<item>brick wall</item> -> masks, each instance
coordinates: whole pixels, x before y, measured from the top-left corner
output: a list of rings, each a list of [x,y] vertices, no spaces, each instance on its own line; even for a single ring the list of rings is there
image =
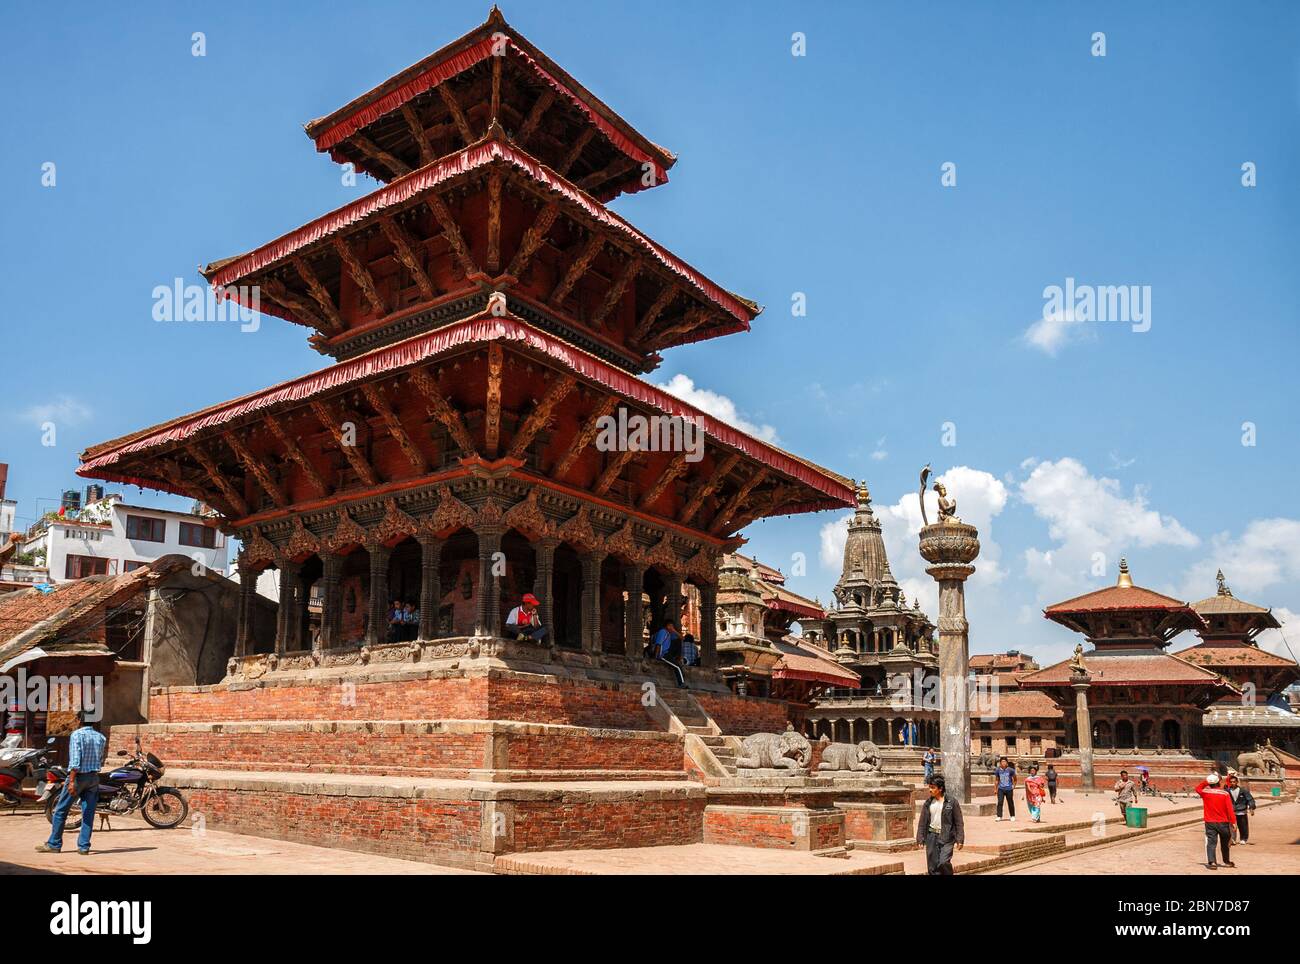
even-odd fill
[[[702,839],[702,817],[705,802],[703,798],[638,800],[630,799],[614,802],[573,802],[560,805],[551,802],[519,803],[514,804],[513,850],[521,852],[572,849],[602,849],[699,843]]]
[[[693,693],[697,701],[727,735],[746,736],[759,732],[784,732],[791,717],[788,705],[784,701],[710,693]]]

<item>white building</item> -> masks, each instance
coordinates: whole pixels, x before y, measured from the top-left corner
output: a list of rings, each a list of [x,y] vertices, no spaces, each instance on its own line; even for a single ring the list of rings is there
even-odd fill
[[[189,556],[212,572],[225,575],[227,566],[227,544],[225,535],[216,528],[216,519],[190,513],[128,505],[116,494],[82,508],[76,520],[47,518],[34,527],[23,546],[23,551],[33,553],[36,562],[48,568],[50,581],[57,583],[93,575],[115,575],[129,572],[167,554],[178,553]]]

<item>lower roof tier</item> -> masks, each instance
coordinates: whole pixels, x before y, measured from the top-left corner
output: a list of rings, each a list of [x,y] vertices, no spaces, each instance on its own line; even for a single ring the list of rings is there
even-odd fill
[[[183,494],[214,505],[235,527],[281,518],[314,508],[400,491],[429,480],[487,468],[495,477],[529,477],[717,539],[726,539],[757,518],[851,505],[852,481],[741,432],[665,392],[525,322],[498,297],[488,311],[244,397],[199,411],[88,449],[77,474]]]

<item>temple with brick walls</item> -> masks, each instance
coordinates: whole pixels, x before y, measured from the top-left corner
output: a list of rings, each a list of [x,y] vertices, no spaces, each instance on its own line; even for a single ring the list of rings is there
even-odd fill
[[[852,481],[739,431],[642,380],[669,347],[747,330],[759,307],[714,282],[605,206],[618,194],[661,186],[675,157],[646,138],[514,30],[494,8],[486,23],[306,128],[316,148],[377,178],[376,190],[275,239],[203,270],[216,291],[308,329],[311,346],[335,360],[329,367],[86,449],[79,474],[193,496],[220,511],[223,529],[239,540],[239,614],[217,669],[189,684],[151,688],[145,724],[112,729],[113,750],[139,735],[211,825],[486,870],[507,853],[713,841],[798,850],[910,847],[911,789],[877,774],[820,774],[786,700],[732,692],[719,670],[718,563],[754,519],[852,505]],[[681,616],[686,595],[697,597],[700,665],[686,668],[684,689],[669,666],[645,658],[646,632]],[[526,592],[537,595],[544,641],[506,633],[506,616]],[[281,600],[273,628],[253,619],[257,580],[274,572]],[[418,600],[418,624],[393,631],[392,602]]]

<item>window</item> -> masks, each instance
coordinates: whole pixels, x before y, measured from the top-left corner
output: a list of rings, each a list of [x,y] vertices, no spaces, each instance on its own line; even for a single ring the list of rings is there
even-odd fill
[[[65,565],[65,579],[78,579],[96,575],[107,575],[109,571],[109,562],[107,558],[76,555],[67,555]]]
[[[148,563],[143,561],[129,560],[124,560],[122,569],[123,573],[129,573],[135,570],[148,565]]]
[[[207,525],[185,522],[179,522],[179,541],[182,545],[206,548],[215,548],[216,540],[216,529]]]
[[[111,614],[106,621],[105,630],[105,643],[117,656],[118,660],[138,662],[142,657],[142,644],[144,633],[144,615],[142,609],[124,608]]]
[[[126,528],[127,539],[156,542],[165,542],[165,520],[147,517],[135,516],[128,516]]]

